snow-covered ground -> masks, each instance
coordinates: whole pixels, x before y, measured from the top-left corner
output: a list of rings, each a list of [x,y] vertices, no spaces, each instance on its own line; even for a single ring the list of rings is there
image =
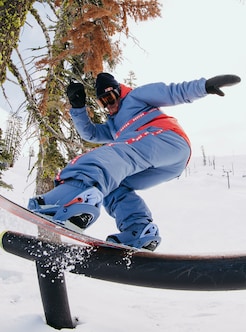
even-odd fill
[[[203,166],[201,157],[192,159],[187,169],[180,178],[140,193],[146,200],[153,213],[154,220],[159,226],[163,240],[157,251],[168,253],[189,253],[246,252],[246,244],[245,240],[246,228],[245,216],[246,212],[246,156],[215,157],[215,170],[211,158],[209,165]],[[71,312],[73,316],[79,317],[79,323],[75,330],[79,332],[134,332],[138,331],[145,332],[165,331],[172,332],[204,332],[210,331],[237,332],[246,331],[246,291],[210,292],[197,292],[166,290],[138,287],[106,282],[66,273],[66,278]],[[55,331],[51,327],[46,325],[39,290],[34,263],[7,253],[0,250],[0,325],[3,332],[42,332]],[[14,184],[14,191],[8,191],[1,188],[0,193],[26,207],[29,196],[34,196],[34,174],[27,179],[29,159],[20,158],[13,168],[4,173],[4,181]],[[4,210],[0,210],[0,231],[8,229],[36,235],[35,226],[7,214]],[[116,230],[113,222],[103,210],[100,219],[86,232],[91,235],[102,238]],[[229,177],[230,189],[228,187],[227,173]],[[63,332],[72,330],[63,328]]]

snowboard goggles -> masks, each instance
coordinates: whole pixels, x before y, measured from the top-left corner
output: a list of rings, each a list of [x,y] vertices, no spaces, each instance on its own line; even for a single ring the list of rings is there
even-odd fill
[[[119,90],[118,92],[117,88],[106,93],[97,99],[97,101],[98,105],[102,108],[106,108],[108,104],[109,105],[113,105],[119,97]]]

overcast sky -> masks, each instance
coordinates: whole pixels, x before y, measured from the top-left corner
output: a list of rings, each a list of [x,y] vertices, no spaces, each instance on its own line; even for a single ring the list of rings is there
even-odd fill
[[[129,71],[133,71],[137,78],[137,85],[141,85],[146,83],[162,81],[166,83],[187,81],[203,77],[207,78],[223,74],[235,74],[240,76],[242,81],[239,85],[223,89],[227,96],[223,97],[211,95],[191,104],[181,105],[162,109],[164,112],[177,118],[191,139],[194,155],[201,155],[201,145],[203,145],[207,155],[223,155],[246,154],[246,43],[246,5],[242,0],[163,0],[162,17],[151,21],[137,24],[131,23],[131,33],[137,38],[141,48],[135,45],[132,40],[128,40],[123,48],[123,61],[113,72],[117,80],[122,82],[128,75]],[[7,104],[0,95],[0,107],[7,110]],[[20,95],[15,91],[11,97],[17,104]],[[3,122],[3,114],[1,110],[1,127]]]

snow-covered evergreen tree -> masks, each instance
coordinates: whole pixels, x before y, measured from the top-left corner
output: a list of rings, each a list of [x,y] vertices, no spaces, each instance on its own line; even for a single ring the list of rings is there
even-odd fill
[[[8,119],[7,124],[7,128],[6,130],[4,142],[5,148],[7,152],[10,156],[10,167],[13,167],[14,163],[17,159],[20,153],[21,149],[22,128],[22,121],[20,117],[16,116],[12,116]]]
[[[0,127],[0,187],[3,187],[12,189],[12,186],[8,184],[2,180],[2,171],[6,170],[9,166],[9,165],[11,158],[10,154],[7,152],[4,140],[2,138],[2,130]]]

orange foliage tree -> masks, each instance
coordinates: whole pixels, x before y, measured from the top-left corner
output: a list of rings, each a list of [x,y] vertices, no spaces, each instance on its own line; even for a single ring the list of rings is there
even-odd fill
[[[83,1],[83,5],[79,8],[73,4],[77,1],[71,0],[68,2],[72,5],[70,13],[72,19],[71,28],[67,32],[63,39],[66,48],[56,57],[52,59],[55,62],[72,57],[76,55],[83,55],[84,71],[86,73],[90,72],[94,75],[103,70],[103,65],[105,61],[110,64],[114,64],[115,59],[118,60],[121,54],[121,46],[119,42],[112,43],[112,37],[123,32],[128,37],[129,32],[128,21],[128,17],[136,21],[143,21],[160,16],[160,6],[157,1],[136,0],[124,1],[111,0],[95,1]]]

